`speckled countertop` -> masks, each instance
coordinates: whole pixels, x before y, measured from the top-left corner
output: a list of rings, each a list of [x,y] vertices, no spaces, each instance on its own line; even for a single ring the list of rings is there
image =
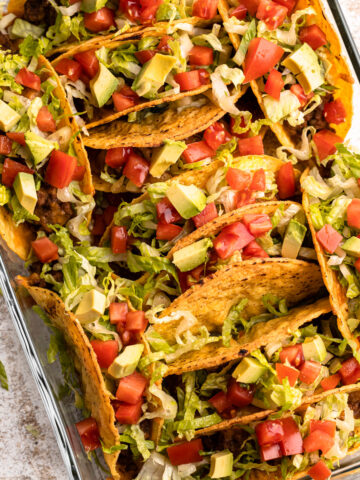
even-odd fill
[[[0,359],[5,365],[9,381],[9,392],[0,388],[0,480],[64,480],[68,478],[48,419],[19,342],[3,300],[0,297]],[[360,50],[360,0],[340,0],[357,45]]]

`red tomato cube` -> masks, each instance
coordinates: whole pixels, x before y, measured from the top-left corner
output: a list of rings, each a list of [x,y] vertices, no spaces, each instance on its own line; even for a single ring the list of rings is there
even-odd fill
[[[113,226],[111,229],[111,248],[113,253],[116,254],[126,253],[127,243],[127,232],[126,227],[122,226]]]
[[[122,302],[116,303],[114,302],[109,305],[109,311],[110,323],[112,324],[116,324],[120,323],[124,325],[125,325],[128,311],[128,306],[126,302]]]
[[[180,91],[188,91],[193,90],[199,88],[202,84],[202,82],[200,76],[199,70],[190,70],[192,71],[182,72],[178,73],[174,75],[174,81],[180,85]]]
[[[144,183],[148,175],[149,171],[149,164],[141,155],[134,153],[130,153],[127,161],[125,166],[123,170],[123,175],[129,179],[135,185],[140,188]]]
[[[192,15],[198,17],[205,19],[211,19],[215,17],[217,13],[218,0],[195,0],[193,4]]]
[[[325,250],[329,253],[334,253],[339,245],[343,238],[331,225],[326,224],[316,233],[316,237],[318,241]]]
[[[285,363],[286,361],[290,363],[292,366],[297,368],[301,366],[304,362],[305,361],[303,351],[302,344],[296,344],[294,345],[288,346],[283,348],[280,353],[280,362]]]
[[[343,142],[343,139],[334,133],[329,130],[324,129],[319,131],[314,135],[313,139],[317,149],[320,161],[324,160],[330,155],[336,153],[336,144]]]
[[[15,77],[15,82],[16,82],[24,86],[34,90],[36,91],[40,91],[41,87],[41,82],[40,77],[26,68],[25,67],[20,70],[19,71]]]
[[[299,34],[300,41],[303,43],[307,43],[315,50],[322,46],[324,46],[328,43],[325,34],[318,25],[314,24],[309,26],[306,26],[300,29]]]
[[[235,222],[237,223],[223,229],[223,230],[213,242],[214,248],[218,256],[222,259],[226,259],[232,256],[235,252],[240,250],[250,243],[254,238],[247,229],[241,222]]]
[[[145,316],[145,313],[142,311],[131,311],[127,313],[126,322],[126,330],[133,332],[139,333],[143,333],[145,331],[148,324],[148,320]]]
[[[354,198],[348,206],[347,209],[347,222],[350,227],[354,227],[355,228],[360,229],[360,199]]]
[[[11,153],[12,146],[12,142],[10,138],[8,136],[4,135],[0,135],[0,154],[2,155],[6,155]]]
[[[284,50],[278,45],[263,38],[258,37],[251,40],[244,62],[244,70],[245,78],[243,83],[246,83],[261,77],[272,70],[280,60],[284,53]]]
[[[259,6],[257,10],[256,17],[257,18],[264,21],[266,25],[269,30],[274,30],[281,26],[286,18],[289,10],[285,7],[276,3],[271,0],[261,0]]]
[[[260,446],[270,444],[279,443],[283,438],[285,433],[284,432],[282,424],[280,420],[266,420],[266,421],[258,423],[255,428],[256,437]]]
[[[255,171],[249,188],[250,188],[251,191],[261,192],[260,191],[264,192],[266,189],[266,177],[264,169],[262,169],[262,168]]]
[[[274,99],[279,100],[280,98],[280,93],[284,86],[284,82],[282,78],[282,74],[278,71],[274,69],[270,72],[270,73],[264,87],[265,92],[274,98]]]
[[[321,371],[322,367],[320,363],[312,361],[305,361],[300,367],[300,373],[299,380],[304,383],[310,385],[315,382],[315,381],[318,377]]]
[[[298,378],[300,374],[299,370],[294,367],[285,365],[282,363],[276,363],[276,372],[280,383],[282,383],[283,379],[287,378],[291,387],[295,385]]]
[[[32,249],[39,260],[43,263],[49,263],[59,258],[58,251],[58,246],[47,237],[41,237],[31,242]]]
[[[296,3],[296,0],[273,0],[276,1],[274,2],[286,7],[288,11],[288,15],[290,15],[294,8]]]
[[[282,200],[287,199],[291,197],[295,194],[296,188],[295,175],[292,163],[288,162],[282,165],[277,173],[276,179],[278,190],[278,197]]]
[[[246,8],[251,16],[253,17],[255,16],[261,0],[241,0],[241,2]]]
[[[311,433],[316,430],[320,430],[328,434],[330,437],[335,438],[336,428],[336,423],[335,421],[323,420],[311,420],[310,423],[310,433]]]
[[[249,259],[252,258],[269,258],[269,256],[265,250],[264,250],[255,240],[251,242],[246,246],[245,246],[243,250],[242,255],[243,260]]]
[[[208,400],[211,405],[216,409],[218,413],[221,413],[230,408],[232,405],[227,396],[223,391],[220,391]]]
[[[304,451],[308,453],[314,452],[318,450],[321,450],[323,454],[326,454],[333,446],[335,442],[334,438],[333,438],[328,434],[321,430],[315,430],[307,436],[304,440]]]
[[[208,66],[212,64],[213,62],[213,50],[211,47],[201,46],[195,45],[190,51],[188,60],[190,65],[201,66]]]
[[[99,366],[103,369],[107,369],[113,362],[117,356],[119,352],[119,348],[117,340],[111,340],[103,341],[95,339],[90,342],[93,349],[96,355]]]
[[[134,53],[134,54],[141,64],[145,64],[147,62],[157,53],[156,50],[143,50],[135,52]]]
[[[193,217],[192,218],[196,228],[198,228],[204,225],[215,218],[219,217],[218,216],[217,210],[214,202],[211,203],[206,205],[206,207],[200,213]]]
[[[112,168],[120,168],[125,164],[128,159],[130,154],[134,153],[134,151],[132,147],[116,147],[118,148],[113,148],[106,151],[105,159],[105,163]]]
[[[275,444],[264,445],[260,446],[260,452],[261,462],[265,462],[283,457],[281,450],[280,444],[278,443],[273,443]]]
[[[292,417],[286,417],[281,420],[282,425],[284,433],[284,437],[280,440],[280,444],[281,450],[283,455],[287,456],[299,454],[303,453],[303,440],[300,432],[298,426]]]
[[[101,445],[100,443],[98,427],[95,418],[89,417],[75,424],[83,446],[86,453],[87,453],[96,449]]]
[[[50,159],[47,166],[45,176],[45,182],[57,188],[61,189],[68,186],[71,182],[77,165],[77,161],[76,158],[58,150],[53,150],[50,156]]]
[[[87,51],[81,52],[74,55],[74,59],[81,65],[82,69],[91,80],[97,73],[99,69],[99,62],[97,58],[94,50],[89,50]]]
[[[273,226],[270,217],[266,214],[245,214],[243,218],[243,222],[254,237],[257,238],[263,235],[269,231],[272,230]]]
[[[320,460],[307,471],[307,474],[315,480],[327,480],[331,475],[331,471],[324,462],[323,460]]]
[[[104,7],[92,13],[84,13],[84,22],[85,28],[91,31],[96,33],[107,30],[113,26],[115,27],[114,15],[114,11],[106,7]]]
[[[231,378],[228,384],[227,394],[227,398],[230,404],[240,408],[251,404],[254,396],[254,389],[250,387],[249,388],[241,386],[234,378]]]
[[[141,397],[143,396],[148,383],[146,377],[136,371],[132,374],[127,376],[120,379],[116,393],[116,398],[121,401],[133,405],[141,402]]]
[[[42,106],[39,111],[36,120],[37,125],[39,129],[43,132],[55,132],[56,130],[56,124],[54,119],[52,115],[47,106]]]
[[[338,372],[340,374],[342,381],[343,384],[346,385],[357,383],[360,378],[360,365],[357,360],[353,357],[351,357],[342,363],[342,365]]]
[[[182,231],[182,227],[174,224],[158,223],[156,233],[156,237],[159,241],[160,240],[170,241],[177,237]]]
[[[131,404],[120,402],[115,414],[116,420],[121,424],[130,425],[134,425],[138,423],[142,412],[142,400],[135,404]]]
[[[6,134],[8,138],[24,146],[26,145],[25,138],[25,133],[23,132],[7,132]]]
[[[8,158],[6,158],[3,165],[2,176],[2,181],[3,185],[11,188],[18,173],[21,172],[33,174],[34,170],[28,168],[27,166],[20,163],[12,160]]]
[[[250,138],[239,139],[238,144],[238,148],[239,154],[240,156],[255,155],[264,155],[264,150],[262,138],[259,134],[258,136],[248,137]]]
[[[203,137],[208,146],[214,151],[215,151],[223,144],[230,141],[231,137],[229,133],[225,129],[224,125],[220,122],[216,122],[206,129],[204,133]]]
[[[336,373],[336,374],[330,376],[323,379],[320,383],[321,386],[325,391],[335,389],[340,382],[341,380],[341,378],[340,374]]]
[[[241,20],[245,19],[247,13],[247,9],[244,4],[240,4],[232,10],[230,12],[230,17],[234,16],[235,17],[239,20]]]
[[[81,165],[76,165],[72,179],[73,180],[78,181],[82,181],[83,178],[85,174],[86,169],[85,166]]]
[[[202,440],[199,438],[187,442],[173,445],[167,448],[167,453],[169,457],[171,464],[175,466],[185,464],[193,463],[198,462],[202,460],[202,456],[198,453],[203,450]]]
[[[192,163],[200,161],[206,158],[214,156],[214,152],[208,145],[204,140],[188,144],[186,150],[182,154],[183,160],[184,158],[185,163]]]
[[[340,98],[339,98],[331,102],[326,103],[324,107],[323,113],[325,120],[329,123],[335,124],[337,125],[345,122],[347,114],[346,115],[346,110]]]
[[[66,58],[65,58],[63,59],[62,59],[56,64],[55,69],[57,72],[68,77],[71,81],[77,81],[80,77],[82,70],[81,64],[74,60]]]
[[[229,167],[226,176],[226,180],[230,187],[235,190],[241,191],[246,190],[250,186],[251,180],[251,175],[249,172],[237,169],[238,168]]]
[[[178,222],[182,217],[176,210],[167,197],[165,197],[157,203],[156,206],[158,222],[164,224],[168,224]]]

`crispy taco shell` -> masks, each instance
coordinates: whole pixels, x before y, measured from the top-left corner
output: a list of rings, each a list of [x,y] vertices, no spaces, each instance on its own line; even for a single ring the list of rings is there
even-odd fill
[[[341,98],[346,111],[346,118],[344,122],[339,125],[331,124],[336,134],[344,139],[351,126],[351,122],[353,114],[352,95],[353,97],[353,80],[348,66],[341,52],[341,45],[336,33],[325,16],[324,11],[320,0],[298,0],[294,11],[301,10],[311,6],[315,11],[317,15],[306,15],[306,25],[311,25],[315,23],[323,30],[330,46],[330,49],[324,49],[324,56],[331,66],[329,73],[331,84],[335,86],[334,98]],[[270,127],[282,145],[294,148],[295,143],[286,126],[279,123],[273,123]],[[265,116],[266,112],[264,106],[260,86],[260,81],[255,80],[250,82],[251,87]],[[220,0],[218,9],[224,21],[228,20],[229,5],[226,0]],[[240,44],[240,38],[238,34],[230,33],[229,37],[235,48],[238,49]]]

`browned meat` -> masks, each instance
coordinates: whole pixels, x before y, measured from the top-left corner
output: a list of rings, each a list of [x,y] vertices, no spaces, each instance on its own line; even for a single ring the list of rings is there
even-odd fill
[[[30,285],[39,287],[44,288],[46,287],[46,282],[42,279],[40,277],[39,273],[33,273],[28,277],[28,281]]]
[[[70,202],[60,202],[57,198],[57,192],[56,188],[45,185],[43,185],[37,193],[38,195],[38,200],[35,213],[40,219],[40,223],[44,226],[54,224],[65,225],[69,219],[73,216],[73,210]]]
[[[19,40],[12,40],[6,35],[0,33],[0,46],[4,49],[9,50],[13,53],[15,53],[19,50],[18,49]]]
[[[54,24],[56,19],[56,12],[50,3],[46,0],[26,0],[24,7],[24,13],[23,18],[31,23],[37,24],[45,23],[50,26]]]
[[[350,408],[354,411],[354,414],[355,418],[360,418],[360,391],[356,391],[349,394],[349,404]]]
[[[227,449],[233,453],[235,458],[240,452],[242,445],[244,441],[249,435],[243,430],[239,428],[235,428],[230,430],[220,431],[212,435],[202,437],[203,446],[205,451],[215,451]]]

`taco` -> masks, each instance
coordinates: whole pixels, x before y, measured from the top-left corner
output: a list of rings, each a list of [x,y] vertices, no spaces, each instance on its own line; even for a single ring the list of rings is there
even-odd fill
[[[265,115],[271,122],[270,127],[276,135],[281,144],[300,158],[305,155],[306,145],[300,145],[299,140],[318,130],[329,129],[340,138],[344,139],[351,125],[352,111],[352,79],[347,65],[341,54],[341,47],[337,36],[324,15],[320,1],[316,0],[302,0],[283,3],[266,0],[258,1],[246,0],[230,9],[225,0],[220,0],[219,9],[224,21],[224,25],[237,51],[234,60],[236,64],[243,67],[245,76],[244,83],[249,82]]]
[[[230,68],[228,64],[232,52],[232,48],[226,33],[220,25],[215,24],[210,28],[204,29],[191,26],[191,31],[166,35],[161,31],[144,34],[140,37],[127,40],[115,40],[106,42],[97,50],[84,50],[87,46],[82,46],[58,57],[53,62],[54,68],[62,77],[67,95],[75,114],[77,102],[81,111],[86,111],[85,122],[87,129],[112,121],[122,116],[148,108],[206,92],[212,88],[215,98],[220,107],[227,111],[237,111],[233,104],[235,97],[230,95],[226,83],[232,83],[236,89],[240,90],[243,77],[242,70],[235,68]]]
[[[358,316],[359,308],[360,291],[359,262],[360,252],[356,246],[358,241],[360,192],[358,180],[360,175],[360,156],[350,151],[343,145],[337,145],[338,149],[331,144],[325,144],[326,152],[318,150],[323,165],[327,164],[327,170],[324,176],[322,168],[316,166],[304,172],[301,183],[303,191],[303,203],[310,227],[320,266],[323,274],[324,282],[329,292],[334,313],[338,318],[339,328],[342,333],[351,343],[356,353],[359,348],[358,334],[359,324]]]
[[[188,441],[169,444],[173,439],[164,432],[162,445],[166,448],[166,452],[161,449],[161,454],[155,451],[144,465],[137,478],[143,480],[153,471],[152,478],[156,480],[163,478],[164,470],[170,476],[183,478],[190,475],[194,478],[219,478],[235,476],[239,478],[245,477],[251,480],[262,479],[277,479],[283,477],[297,479],[310,475],[314,480],[330,478],[331,470],[339,460],[357,451],[359,447],[359,428],[355,425],[359,415],[359,395],[358,390],[350,394],[339,392],[316,403],[299,409],[295,414],[277,419],[270,418],[260,422],[253,420],[247,426],[221,430],[213,434]],[[185,399],[188,400],[191,392]]]
[[[3,35],[2,43],[13,48],[19,48],[24,51],[30,49],[32,55],[35,50],[46,55],[52,55],[66,51],[86,42],[89,48],[96,47],[102,42],[116,38],[124,38],[147,31],[165,30],[185,21],[190,24],[198,23],[205,24],[217,18],[217,2],[204,2],[196,0],[185,6],[180,2],[163,2],[156,0],[152,5],[139,2],[131,3],[121,0],[118,7],[112,2],[86,0],[80,3],[64,1],[59,2],[24,0],[10,0],[7,7],[7,12],[11,16],[5,15],[4,29],[7,35]],[[23,41],[23,45],[18,44]]]
[[[83,239],[81,228],[86,232],[86,224],[94,204],[92,197],[94,191],[88,158],[63,90],[56,74],[48,61],[43,57],[28,59],[19,55],[13,55],[0,51],[1,60],[3,97],[0,104],[1,114],[0,128],[2,132],[1,138],[2,172],[0,189],[2,193],[0,219],[5,228],[1,229],[1,235],[9,247],[24,260],[28,255],[35,230],[31,225],[39,225],[46,229],[50,224],[68,225],[75,237]]]

